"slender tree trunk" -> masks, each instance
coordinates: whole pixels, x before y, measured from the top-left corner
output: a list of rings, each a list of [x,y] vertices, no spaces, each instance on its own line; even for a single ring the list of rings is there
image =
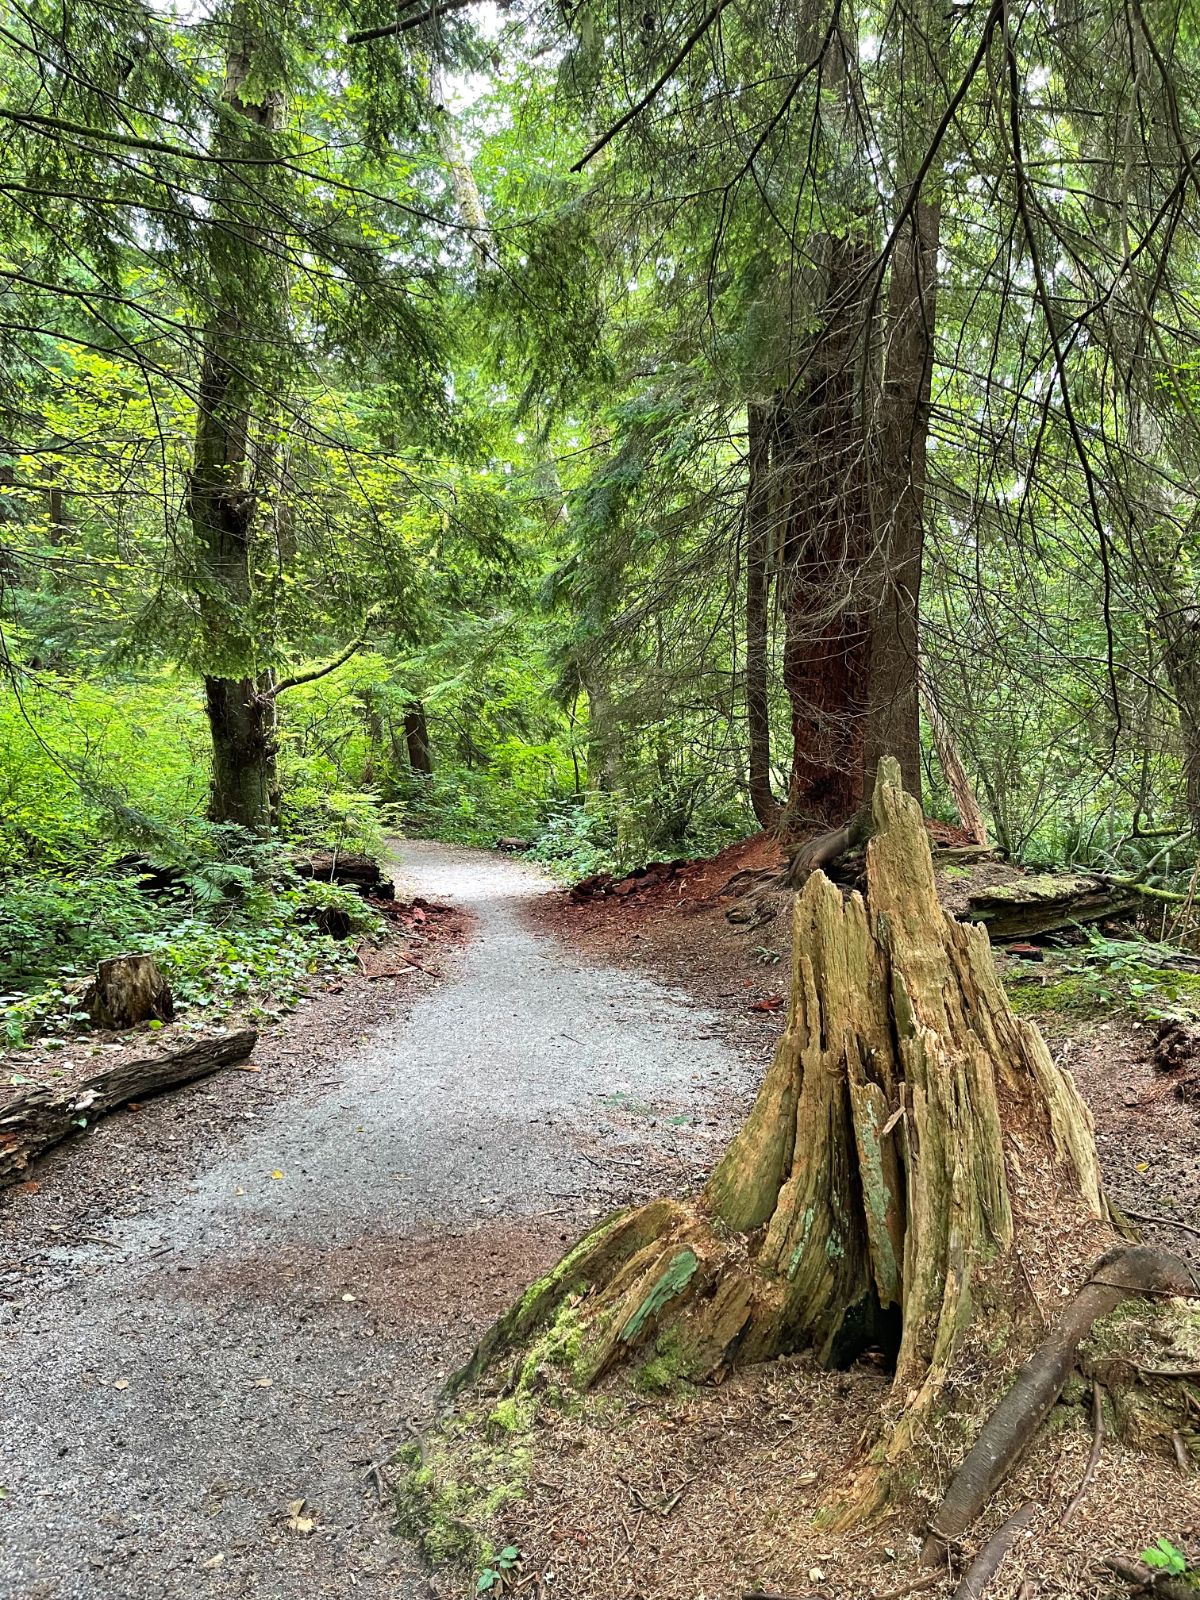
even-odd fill
[[[247,480],[253,383],[244,295],[237,261],[228,259],[230,232],[248,257],[258,242],[245,195],[234,185],[254,185],[262,181],[248,168],[227,181],[231,188],[213,209],[225,213],[230,225],[223,240],[213,235],[210,275],[216,301],[204,337],[189,505],[196,554],[198,598],[207,660],[213,664],[205,676],[206,703],[213,749],[213,768],[209,815],[216,822],[235,822],[260,833],[269,829],[277,784],[274,705],[268,674],[246,668],[258,655],[252,620],[253,587],[252,528],[257,496]],[[256,42],[251,12],[239,6],[232,15],[223,100],[242,122],[256,130],[255,143],[264,155],[282,118],[282,97],[274,94],[250,101],[242,93],[254,70]],[[246,133],[219,126],[215,139],[225,154],[245,153]]]
[[[611,792],[615,785],[616,767],[612,703],[603,679],[603,668],[592,665],[581,677],[588,702],[587,764],[589,789],[598,792]]]
[[[903,229],[895,247],[889,290],[888,341],[878,424],[874,506],[874,542],[880,570],[880,589],[873,618],[870,669],[871,686],[865,781],[869,786],[881,755],[892,754],[899,760],[906,788],[921,799],[920,704],[918,678],[919,601],[923,559],[927,437],[929,429],[940,207],[917,201],[911,227]]]
[[[749,795],[756,819],[764,829],[774,825],[780,812],[771,787],[768,673],[768,643],[771,523],[771,407],[765,403],[751,402],[748,407],[748,477],[745,512],[745,619],[746,627],[745,692],[749,763],[748,767]]]
[[[896,236],[891,259],[881,391],[874,420],[872,506],[874,556],[879,574],[871,643],[871,704],[868,724],[865,782],[869,793],[878,761],[885,754],[896,756],[909,792],[921,799],[920,697],[918,675],[919,602],[923,560],[928,431],[930,424],[940,230],[940,175],[936,169],[926,175],[909,217]],[[897,209],[908,203],[935,124],[939,103],[939,58],[944,57],[945,17],[929,0],[920,0],[916,9],[900,7],[894,15],[901,101],[898,115]]]
[[[431,777],[433,772],[432,750],[424,707],[418,700],[405,713],[404,722],[406,743],[410,767],[414,774],[424,777]]]
[[[932,684],[922,669],[919,675],[921,697],[933,737],[940,765],[955,804],[962,826],[975,843],[986,847],[989,843],[987,828],[974,791],[963,764],[953,732],[942,713]]]
[[[469,235],[477,266],[481,271],[487,268],[494,255],[494,248],[486,213],[472,169],[459,140],[453,118],[445,104],[443,71],[441,61],[434,55],[429,64],[430,95],[437,119],[437,134],[439,149],[448,170],[459,216]]]

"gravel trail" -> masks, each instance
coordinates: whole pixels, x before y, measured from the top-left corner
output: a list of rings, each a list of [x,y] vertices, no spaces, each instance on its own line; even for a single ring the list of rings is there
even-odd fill
[[[438,1384],[507,1301],[584,1226],[613,1204],[700,1179],[730,1131],[728,1112],[742,1104],[754,1066],[722,1041],[720,1023],[682,995],[631,973],[586,964],[530,928],[521,903],[546,882],[521,862],[413,841],[403,845],[398,874],[407,891],[456,901],[479,919],[477,933],[444,982],[278,1098],[220,1147],[197,1146],[190,1175],[131,1216],[114,1206],[101,1231],[108,1244],[85,1241],[42,1253],[42,1270],[0,1304],[0,1595],[5,1600],[141,1600],[148,1597],[296,1600],[360,1594],[414,1600],[428,1592],[411,1549],[390,1534],[371,1463],[385,1460],[406,1437],[406,1420],[428,1416]],[[41,1195],[0,1195],[8,1245],[43,1196],[86,1163],[103,1165],[116,1118],[38,1168]],[[187,1117],[187,1100],[171,1095],[145,1106],[140,1118]]]

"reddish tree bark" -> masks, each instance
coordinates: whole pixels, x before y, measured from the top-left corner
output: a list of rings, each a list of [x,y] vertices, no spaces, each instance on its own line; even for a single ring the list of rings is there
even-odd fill
[[[865,579],[870,537],[860,379],[865,343],[869,249],[856,239],[836,238],[829,241],[822,325],[808,347],[792,392],[777,407],[777,434],[785,521],[780,596],[785,619],[784,684],[790,700],[793,745],[788,804],[792,825],[837,825],[862,804],[870,629]]]

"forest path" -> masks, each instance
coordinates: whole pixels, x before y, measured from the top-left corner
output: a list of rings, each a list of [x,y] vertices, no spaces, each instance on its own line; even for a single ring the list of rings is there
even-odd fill
[[[192,1182],[134,1215],[106,1217],[102,1242],[52,1248],[19,1299],[0,1300],[0,1593],[24,1600],[140,1600],[144,1597],[414,1597],[428,1593],[413,1552],[391,1535],[368,1468],[404,1443],[407,1420],[428,1416],[440,1381],[496,1313],[590,1221],[610,1206],[701,1176],[729,1131],[727,1109],[742,1102],[752,1067],[720,1039],[718,1022],[677,992],[627,972],[580,963],[563,945],[534,933],[522,904],[547,883],[521,862],[414,841],[403,845],[398,874],[407,891],[455,901],[478,918],[478,930],[449,977],[311,1081],[289,1085],[234,1145],[196,1153]],[[105,1162],[106,1124],[71,1149],[73,1161]],[[186,1091],[147,1104],[137,1116],[187,1118]],[[38,1169],[43,1193],[71,1177],[53,1154]],[[289,1526],[289,1504],[302,1500],[314,1531]]]

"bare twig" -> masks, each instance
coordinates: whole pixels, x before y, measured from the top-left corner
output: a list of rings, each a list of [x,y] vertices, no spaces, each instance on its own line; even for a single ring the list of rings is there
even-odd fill
[[[1200,1239],[1200,1227],[1171,1218],[1148,1214],[1143,1214],[1132,1210],[1127,1207],[1122,1207],[1124,1214],[1135,1221],[1171,1227],[1190,1233]]]
[[[1077,1491],[1060,1519],[1064,1525],[1071,1520],[1085,1497],[1095,1475],[1100,1459],[1104,1437],[1103,1416],[1103,1404],[1104,1392],[1099,1381],[1093,1381],[1093,1440],[1085,1472]]]

